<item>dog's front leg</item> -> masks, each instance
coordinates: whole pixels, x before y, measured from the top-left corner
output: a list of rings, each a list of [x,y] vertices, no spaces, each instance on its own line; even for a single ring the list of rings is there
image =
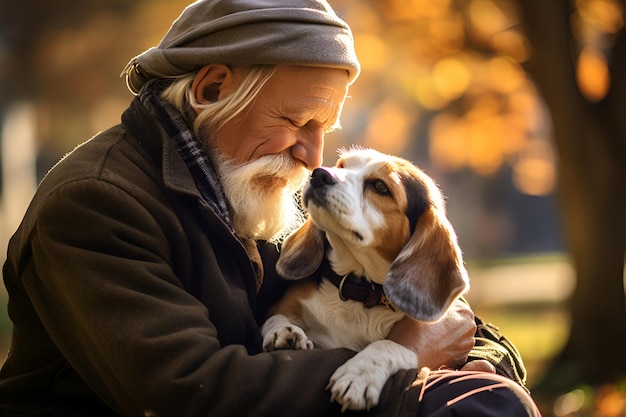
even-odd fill
[[[270,317],[263,325],[261,330],[263,337],[263,350],[268,351],[289,349],[298,350],[313,349],[313,342],[309,340],[305,333],[301,328],[294,324],[285,316],[281,314],[277,314]]]
[[[383,387],[390,376],[402,369],[417,368],[418,362],[416,354],[404,346],[390,340],[379,340],[370,344],[356,355],[341,366],[334,372],[327,387],[331,392],[331,401],[337,401],[342,407],[342,412],[346,410],[368,410],[377,405]]]

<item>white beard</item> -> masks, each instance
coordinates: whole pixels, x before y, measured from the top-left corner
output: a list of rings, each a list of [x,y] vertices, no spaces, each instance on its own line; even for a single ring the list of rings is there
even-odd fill
[[[235,232],[239,237],[279,242],[302,223],[304,219],[295,196],[303,187],[309,175],[309,171],[299,164],[291,157],[284,154],[276,154],[261,157],[257,160],[237,166],[233,161],[219,155],[215,162],[222,186],[227,199],[230,203]]]

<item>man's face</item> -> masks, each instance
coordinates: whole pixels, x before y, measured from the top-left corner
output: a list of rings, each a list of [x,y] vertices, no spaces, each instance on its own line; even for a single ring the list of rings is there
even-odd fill
[[[310,170],[321,166],[324,135],[338,124],[339,115],[347,92],[348,75],[346,70],[327,68],[285,65],[279,65],[274,74],[264,86],[259,95],[250,107],[225,125],[210,139],[212,147],[238,165],[253,161],[265,155],[284,153],[289,155]]]
[[[295,66],[280,66],[264,86],[256,100],[244,111],[207,139],[217,160],[217,166],[225,193],[231,205],[235,229],[240,236],[266,240],[279,239],[297,225],[299,220],[299,211],[293,197],[294,193],[303,186],[308,176],[308,170],[321,166],[324,134],[336,127],[347,89],[348,76],[345,70]]]

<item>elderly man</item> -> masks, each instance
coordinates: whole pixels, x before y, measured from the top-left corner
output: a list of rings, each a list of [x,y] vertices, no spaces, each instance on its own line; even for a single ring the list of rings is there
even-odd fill
[[[57,164],[42,182],[20,226],[10,242],[4,274],[14,328],[11,351],[0,373],[0,416],[339,416],[341,407],[332,403],[325,387],[332,372],[356,353],[346,349],[262,352],[259,321],[268,306],[282,294],[285,284],[275,275],[276,243],[300,222],[292,194],[302,186],[310,170],[320,166],[325,133],[337,127],[348,87],[360,73],[350,30],[324,0],[201,0],[187,8],[158,45],[134,58],[125,70],[129,87],[137,96],[122,117],[122,123],[86,142]],[[399,372],[388,381],[379,404],[368,415],[434,415],[442,410],[465,415],[527,415],[515,383],[498,385],[485,373],[471,374],[470,382],[428,378],[430,386],[418,384],[415,369]],[[428,325],[403,319],[388,336],[418,351],[422,367],[463,367],[468,357],[490,359],[499,372],[523,383],[523,369],[514,349],[481,324],[474,350],[475,321],[469,308],[459,302],[440,322]],[[472,401],[460,400],[473,389]],[[464,369],[481,369],[470,362]]]

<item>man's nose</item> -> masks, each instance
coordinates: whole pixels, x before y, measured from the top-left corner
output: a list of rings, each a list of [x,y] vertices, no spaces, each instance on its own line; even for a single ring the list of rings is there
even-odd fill
[[[313,170],[321,166],[323,159],[324,133],[323,129],[319,128],[320,129],[314,129],[307,134],[299,137],[297,142],[293,147],[291,152],[293,157],[301,161],[308,169]]]

